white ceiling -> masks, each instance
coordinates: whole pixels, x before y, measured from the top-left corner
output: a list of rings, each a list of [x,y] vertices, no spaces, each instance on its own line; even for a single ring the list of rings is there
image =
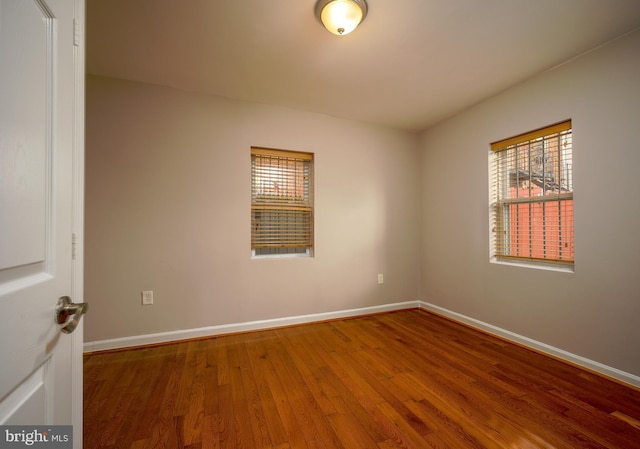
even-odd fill
[[[441,120],[530,77],[640,27],[640,0],[368,0],[369,14],[359,28],[347,36],[334,36],[324,29],[314,16],[314,0],[87,0],[87,73],[167,86],[183,90],[287,107],[417,131],[425,129]]]

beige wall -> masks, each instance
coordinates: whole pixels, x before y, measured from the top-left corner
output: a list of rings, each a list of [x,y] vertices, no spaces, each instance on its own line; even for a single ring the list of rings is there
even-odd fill
[[[640,31],[501,93],[418,136],[402,132],[308,113],[196,95],[130,82],[93,77],[87,78],[86,297],[92,303],[85,325],[86,341],[90,341],[373,306],[420,299],[435,306],[634,375],[640,375],[640,281],[640,57]],[[491,142],[569,118],[573,119],[576,259],[575,274],[489,264],[489,210],[487,153]],[[251,260],[249,254],[249,152],[252,145],[314,152],[316,156],[316,257],[311,259]],[[149,308],[140,306],[140,290],[154,289],[157,303]],[[375,275],[385,273],[385,283],[378,287]]]
[[[85,321],[85,338],[88,342],[154,333],[361,308],[419,299],[419,163],[418,136],[406,133],[314,114],[185,93],[149,85],[89,76],[87,81],[86,114],[86,243],[85,296],[92,307]],[[315,153],[316,256],[308,259],[250,260],[250,150],[251,145],[311,152]],[[140,291],[154,290],[155,305],[142,307]],[[384,284],[377,285],[377,273],[384,273]]]
[[[640,374],[640,32],[636,32],[513,88],[427,131],[421,136],[422,160],[422,300],[446,309],[635,375]],[[493,264],[489,263],[488,153],[489,143],[569,118],[574,122],[575,273],[561,273]]]

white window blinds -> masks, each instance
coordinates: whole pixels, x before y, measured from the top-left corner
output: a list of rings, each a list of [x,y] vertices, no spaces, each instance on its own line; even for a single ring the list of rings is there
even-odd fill
[[[251,246],[256,255],[274,254],[305,253],[309,254],[313,246],[313,154],[261,148],[251,148]]]
[[[572,126],[570,120],[541,129],[493,143],[490,154],[492,205],[493,256],[497,258],[510,258],[572,265],[574,261],[574,221],[572,143]]]

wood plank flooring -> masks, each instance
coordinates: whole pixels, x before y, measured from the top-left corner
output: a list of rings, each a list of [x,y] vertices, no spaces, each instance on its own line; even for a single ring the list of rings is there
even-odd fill
[[[640,448],[640,391],[611,381],[417,309],[358,318],[247,333],[119,352],[88,354],[84,364],[84,448],[162,448],[333,449],[452,448]]]

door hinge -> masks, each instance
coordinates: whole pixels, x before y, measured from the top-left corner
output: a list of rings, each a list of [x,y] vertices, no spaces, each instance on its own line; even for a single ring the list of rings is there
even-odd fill
[[[77,20],[73,18],[73,45],[77,47],[78,46],[80,45],[80,37],[79,24]]]
[[[72,260],[75,260],[76,258],[77,246],[77,235],[76,233],[72,233]]]

